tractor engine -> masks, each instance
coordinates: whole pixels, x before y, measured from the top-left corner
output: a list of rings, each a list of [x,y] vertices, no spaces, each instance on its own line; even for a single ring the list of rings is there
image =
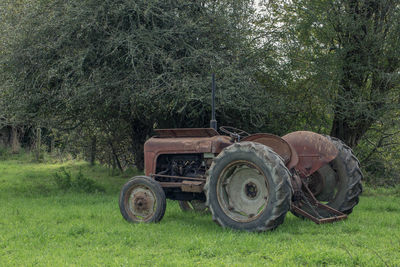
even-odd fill
[[[211,163],[211,160],[204,159],[203,154],[165,154],[159,156],[157,160],[155,179],[162,184],[167,185],[171,185],[171,187],[165,187],[164,190],[167,197],[176,200],[205,200],[205,196],[200,187],[204,184],[205,178],[205,174]],[[173,184],[184,184],[179,187],[173,187]],[[199,190],[195,190],[198,186]]]
[[[206,164],[203,159],[201,154],[179,154],[177,155],[160,155],[157,162],[156,171],[157,174],[174,176],[195,177],[201,177],[205,175],[206,168]]]

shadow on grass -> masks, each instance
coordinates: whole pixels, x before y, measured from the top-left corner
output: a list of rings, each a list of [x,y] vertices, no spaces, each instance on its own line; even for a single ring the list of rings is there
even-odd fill
[[[308,220],[304,220],[296,217],[289,212],[287,214],[285,218],[284,223],[280,225],[272,231],[268,231],[259,233],[255,232],[252,233],[244,231],[229,229],[231,228],[223,228],[214,222],[210,213],[200,213],[193,211],[181,211],[178,205],[177,201],[168,201],[167,206],[167,210],[163,220],[159,223],[164,224],[168,224],[175,227],[188,228],[188,230],[196,229],[196,231],[203,232],[231,232],[240,235],[244,234],[245,235],[251,234],[260,235],[268,235],[275,232],[287,232],[294,235],[299,234],[307,234],[307,231],[304,231],[304,227],[308,227],[312,226],[319,227],[312,222]]]

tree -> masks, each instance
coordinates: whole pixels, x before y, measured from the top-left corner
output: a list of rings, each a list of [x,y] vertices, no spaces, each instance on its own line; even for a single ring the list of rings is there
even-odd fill
[[[18,122],[6,112],[5,97],[5,91],[8,85],[8,80],[6,77],[6,66],[2,64],[5,62],[2,59],[0,70],[0,79],[2,82],[0,85],[0,129],[6,137],[2,143],[11,147],[12,153],[18,153],[20,146],[20,135],[22,130]],[[15,2],[6,0],[0,3],[0,17],[2,18],[0,21],[0,59],[4,58],[9,49],[10,42],[14,37],[12,30],[24,9],[21,5],[22,1]]]
[[[399,98],[400,38],[400,5],[398,1],[386,0],[352,0],[348,1],[294,0],[289,2],[277,3],[269,3],[268,10],[272,12],[271,18],[274,22],[277,35],[281,41],[280,46],[285,54],[286,60],[293,75],[295,84],[303,84],[302,90],[309,91],[320,99],[321,103],[326,103],[325,113],[328,113],[327,127],[331,126],[330,134],[344,140],[350,147],[355,147],[363,136],[372,125],[386,114],[399,108]]]
[[[247,128],[259,128],[263,126],[263,91],[254,77],[256,70],[261,68],[260,63],[255,56],[257,49],[251,30],[252,3],[248,1],[180,1],[168,2],[157,0],[146,1],[112,0],[60,1],[41,1],[39,6],[26,16],[16,28],[17,37],[10,48],[10,52],[6,58],[7,80],[10,85],[5,94],[6,104],[13,116],[30,119],[43,127],[54,127],[60,130],[68,130],[94,126],[104,136],[130,139],[130,146],[124,150],[134,152],[137,168],[143,169],[143,144],[155,127],[207,127],[210,116],[210,76],[213,71],[217,74],[218,98],[218,114],[220,121],[230,123],[238,121]]]

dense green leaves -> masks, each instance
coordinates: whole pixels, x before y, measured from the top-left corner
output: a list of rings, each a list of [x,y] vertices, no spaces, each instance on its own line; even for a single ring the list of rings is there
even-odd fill
[[[264,126],[262,90],[253,76],[260,64],[255,56],[251,33],[251,16],[254,11],[250,2],[178,1],[105,1],[92,0],[88,1],[52,1],[42,4],[38,10],[34,10],[26,15],[16,29],[18,42],[13,43],[5,64],[9,67],[8,80],[11,85],[7,97],[8,109],[16,116],[33,120],[41,126],[63,129],[73,129],[77,127],[93,127],[109,136],[119,135],[117,142],[130,137],[135,154],[141,153],[143,143],[154,127],[202,127],[207,125],[210,117],[210,76],[213,71],[217,76],[218,116],[221,121],[233,124],[237,121],[246,128],[259,128]]]
[[[399,120],[392,117],[399,111],[400,25],[400,6],[394,0],[348,1],[297,0],[289,1],[265,1],[259,6],[251,1],[225,1],[97,0],[25,0],[13,1],[5,0],[1,5],[0,68],[0,125],[10,125],[48,128],[44,132],[49,144],[55,140],[62,149],[73,143],[71,150],[74,155],[80,153],[123,169],[134,159],[139,168],[143,167],[143,144],[154,128],[205,127],[209,125],[211,95],[211,73],[217,73],[217,118],[219,125],[228,124],[254,132],[270,132],[280,135],[296,130],[310,130],[337,136],[353,147],[359,144],[360,158],[370,162],[382,151],[386,155],[377,159],[395,158],[384,144],[389,140],[398,138]]]
[[[278,46],[282,49],[292,74],[293,89],[302,88],[305,104],[309,98],[317,108],[311,108],[330,114],[326,118],[325,127],[331,128],[330,134],[339,137],[352,147],[356,146],[359,141],[370,127],[385,114],[399,109],[399,99],[400,39],[400,4],[396,1],[360,1],[356,0],[345,1],[295,0],[290,2],[278,3],[270,3],[267,9],[277,21],[274,27],[281,42]],[[316,118],[323,118],[320,114]]]

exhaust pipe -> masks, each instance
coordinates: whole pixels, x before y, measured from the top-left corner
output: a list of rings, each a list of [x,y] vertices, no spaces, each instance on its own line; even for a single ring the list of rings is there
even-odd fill
[[[217,122],[215,116],[215,73],[213,73],[212,76],[212,117],[210,121],[210,128],[212,128],[217,131]]]

